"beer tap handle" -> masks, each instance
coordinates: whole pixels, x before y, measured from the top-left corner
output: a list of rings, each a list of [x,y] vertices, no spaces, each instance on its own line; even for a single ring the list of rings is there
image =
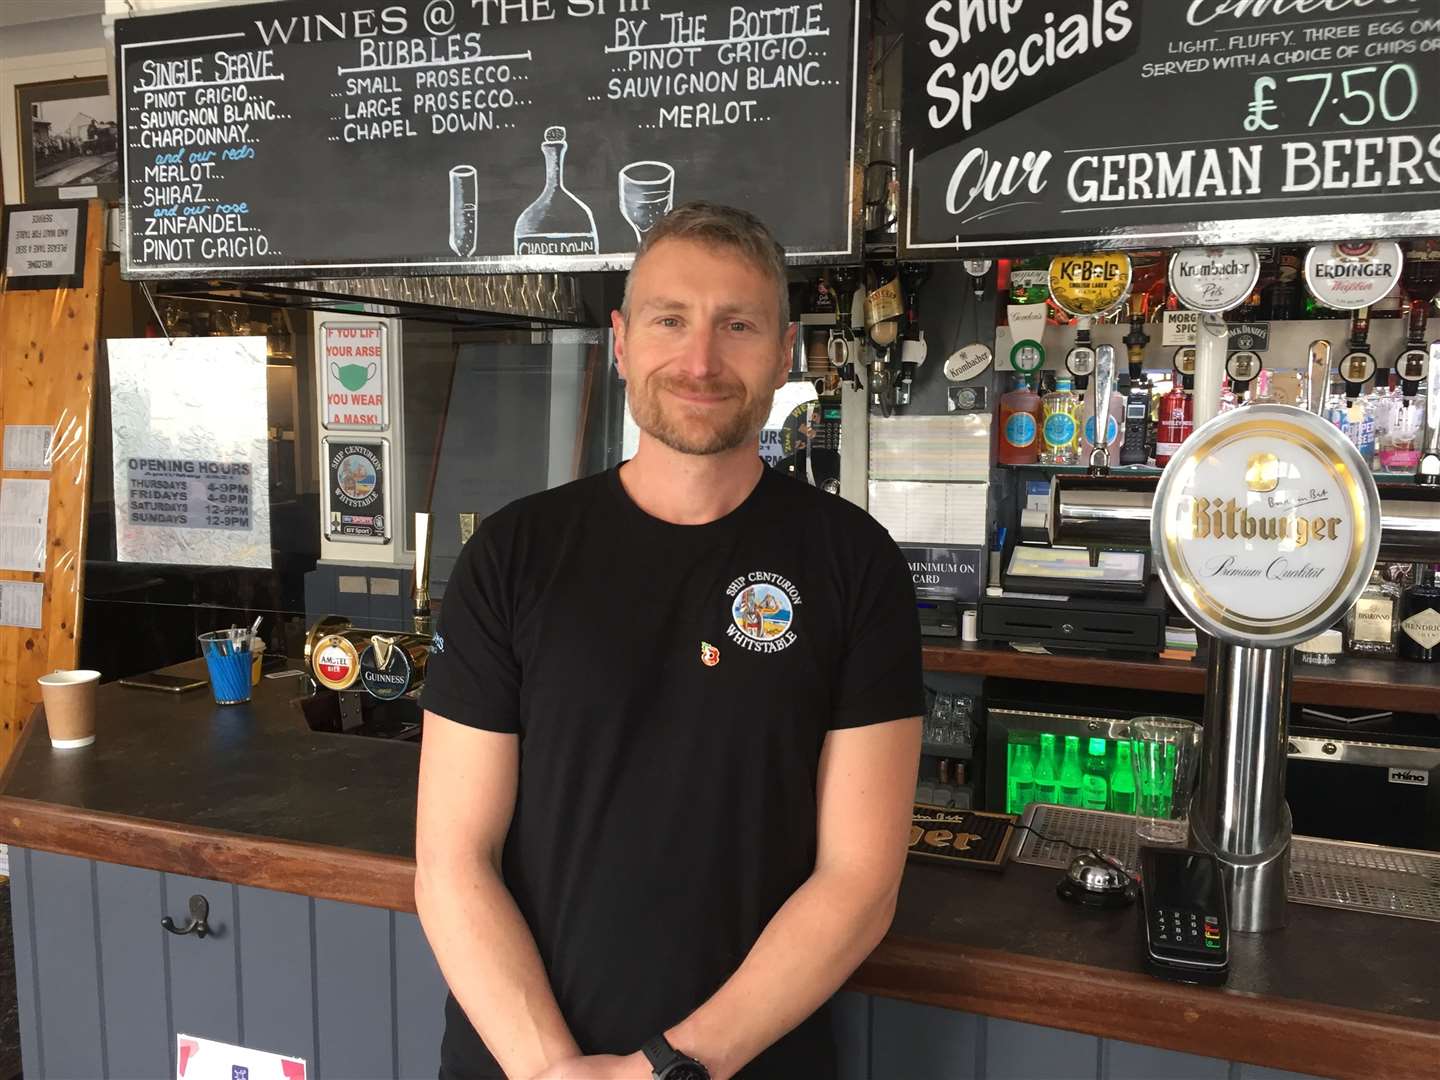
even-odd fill
[[[1440,486],[1440,340],[1430,342],[1427,368],[1426,409],[1422,456],[1417,467],[1416,482],[1426,486]]]
[[[1306,393],[1306,411],[1322,416],[1329,385],[1331,354],[1331,344],[1328,340],[1318,339],[1310,343],[1308,355]]]
[[[1095,431],[1088,472],[1093,476],[1103,476],[1109,473],[1109,430],[1111,401],[1115,388],[1116,378],[1114,345],[1102,344],[1096,349],[1095,372],[1095,387],[1093,395]]]
[[[431,515],[427,513],[415,513],[415,551],[416,555],[413,594],[413,627],[416,634],[430,634],[432,630],[430,595],[430,551]]]

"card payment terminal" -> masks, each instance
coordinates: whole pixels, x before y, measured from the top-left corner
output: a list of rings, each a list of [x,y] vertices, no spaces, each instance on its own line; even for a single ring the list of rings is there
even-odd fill
[[[1141,912],[1146,971],[1165,978],[1211,985],[1222,985],[1228,977],[1228,949],[1229,933],[1222,873],[1218,861],[1206,852],[1181,848],[1142,847],[1140,856],[1143,897]]]

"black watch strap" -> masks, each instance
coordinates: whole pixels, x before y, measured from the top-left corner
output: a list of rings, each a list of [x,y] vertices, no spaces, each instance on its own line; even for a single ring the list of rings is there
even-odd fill
[[[652,1069],[652,1073],[656,1080],[662,1080],[669,1069],[678,1064],[688,1065],[705,1077],[709,1076],[708,1072],[701,1063],[677,1051],[669,1043],[662,1033],[647,1041],[641,1049]]]

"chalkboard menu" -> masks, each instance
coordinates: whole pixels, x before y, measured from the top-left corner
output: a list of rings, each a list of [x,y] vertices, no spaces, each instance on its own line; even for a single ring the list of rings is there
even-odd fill
[[[1440,232],[1440,0],[1090,0],[1086,2],[923,0],[906,6],[902,132],[908,174],[900,244],[913,256],[1023,248],[1132,247],[1422,235]]]
[[[251,277],[603,269],[627,266],[640,238],[672,206],[697,198],[740,206],[759,214],[798,263],[855,254],[859,0],[804,0],[794,4],[705,0],[395,0],[389,3],[289,0],[117,21],[117,69],[123,122],[126,231],[122,267],[128,277]]]

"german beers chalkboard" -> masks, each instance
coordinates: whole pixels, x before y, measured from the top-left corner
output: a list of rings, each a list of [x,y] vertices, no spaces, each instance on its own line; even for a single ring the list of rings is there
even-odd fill
[[[901,243],[913,256],[1023,248],[1130,247],[1425,235],[1440,231],[1440,0],[919,0],[906,6],[902,134],[908,171]]]
[[[289,0],[119,20],[115,32],[124,139],[126,231],[122,266],[128,277],[329,275],[602,269],[627,265],[640,237],[673,205],[698,198],[741,206],[766,219],[795,261],[845,258],[855,250],[859,0],[804,0],[791,4],[742,0]]]

